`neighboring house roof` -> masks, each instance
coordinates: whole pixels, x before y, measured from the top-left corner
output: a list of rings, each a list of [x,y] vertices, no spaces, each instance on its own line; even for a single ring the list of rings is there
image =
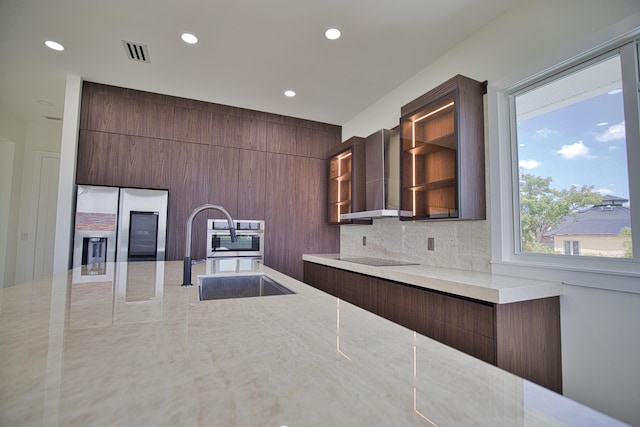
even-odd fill
[[[603,196],[603,199],[599,206],[604,206],[611,205],[622,206],[622,204],[627,202],[630,200],[620,197],[619,197],[612,195],[606,195],[608,196]]]
[[[630,218],[631,216],[629,207],[620,206],[619,202],[626,199],[616,198],[618,203],[615,202],[607,205],[597,205],[585,211],[578,212],[574,215],[567,216],[556,229],[550,231],[547,235],[551,236],[560,234],[563,235],[618,235],[623,227],[630,227],[631,223]],[[606,201],[613,201],[612,196],[608,196]]]

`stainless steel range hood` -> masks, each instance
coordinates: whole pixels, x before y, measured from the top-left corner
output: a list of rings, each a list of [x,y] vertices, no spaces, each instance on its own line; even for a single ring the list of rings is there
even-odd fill
[[[400,211],[400,145],[399,132],[395,130],[382,129],[367,137],[365,141],[366,208],[364,211],[347,213],[340,215],[340,219],[365,219],[389,217],[410,216],[410,212]]]

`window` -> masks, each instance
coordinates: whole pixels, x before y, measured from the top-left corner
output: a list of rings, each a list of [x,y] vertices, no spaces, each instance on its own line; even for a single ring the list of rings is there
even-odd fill
[[[580,243],[579,241],[575,241],[565,240],[564,243],[564,254],[567,255],[580,255]]]
[[[625,44],[609,52],[585,59],[580,63],[533,81],[512,92],[509,97],[512,128],[512,148],[514,168],[515,236],[517,254],[540,254],[561,256],[633,259],[632,225],[639,212],[633,212],[633,195],[640,193],[640,183],[630,175],[629,165],[639,164],[640,131],[638,127],[637,48],[634,42]]]

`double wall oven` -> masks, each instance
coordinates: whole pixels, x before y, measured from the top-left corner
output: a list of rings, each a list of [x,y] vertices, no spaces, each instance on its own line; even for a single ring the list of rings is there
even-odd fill
[[[264,234],[265,222],[261,220],[234,220],[236,231],[236,242],[232,242],[230,232],[227,221],[223,219],[208,219],[207,224],[207,246],[206,250],[207,262],[207,274],[226,272],[251,271],[254,261],[262,262],[264,255]]]

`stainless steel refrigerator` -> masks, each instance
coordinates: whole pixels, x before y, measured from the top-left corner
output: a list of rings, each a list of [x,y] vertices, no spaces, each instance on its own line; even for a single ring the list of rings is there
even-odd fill
[[[105,263],[112,261],[164,261],[165,254],[167,226],[168,190],[145,189],[79,185],[77,189],[74,232],[73,267],[86,266],[86,274],[103,274]]]

